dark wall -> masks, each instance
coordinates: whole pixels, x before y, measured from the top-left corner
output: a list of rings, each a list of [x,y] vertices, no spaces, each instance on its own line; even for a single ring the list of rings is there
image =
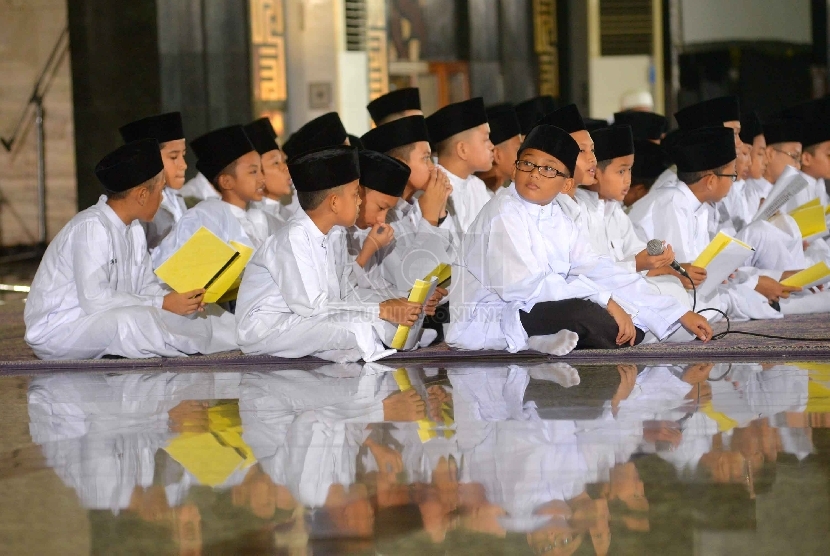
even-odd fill
[[[110,0],[67,0],[70,33],[76,158],[78,193],[77,200],[79,210],[94,204],[102,191],[93,171],[95,165],[101,157],[122,143],[118,130],[125,122],[159,112],[161,89],[157,40],[155,0],[132,0],[128,2],[114,2]]]
[[[161,103],[163,111],[182,111],[186,136],[191,139],[218,127],[248,122],[252,117],[251,78],[249,50],[249,33],[247,3],[236,0],[156,0],[158,5],[158,48],[160,55],[161,89]],[[188,176],[195,174],[193,154],[188,153]]]

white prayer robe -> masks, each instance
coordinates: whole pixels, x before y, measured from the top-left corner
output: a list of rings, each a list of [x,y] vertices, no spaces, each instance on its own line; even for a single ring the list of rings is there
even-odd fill
[[[442,223],[440,227],[450,231],[452,240],[456,246],[460,245],[463,237],[472,224],[478,214],[491,197],[487,192],[487,187],[481,179],[472,174],[464,178],[457,176],[439,164],[438,168],[447,175],[454,190],[450,195],[447,205],[448,216]]]
[[[576,193],[576,200],[581,208],[580,219],[587,232],[593,250],[598,254],[609,257],[629,273],[636,273],[636,255],[646,249],[646,243],[638,236],[630,219],[619,202],[601,200],[596,192],[580,188]],[[678,278],[668,275],[649,277],[643,271],[642,276],[651,284],[657,287],[662,295],[673,296],[686,310],[691,309],[688,294]]]
[[[223,312],[210,319],[204,314],[183,317],[161,309],[166,293],[153,272],[143,230],[137,220],[127,226],[106,203],[103,195],[96,205],[77,214],[51,242],[36,273],[24,312],[26,327],[25,340],[41,359],[90,359],[109,354],[132,358],[163,356],[171,357],[199,353],[207,354],[234,349],[232,316]]]
[[[269,238],[255,254],[247,266],[239,292],[236,309],[238,342],[244,353],[296,358],[311,355],[336,362],[371,361],[387,356],[395,351],[385,349],[381,341],[388,329],[379,318],[379,303],[386,300],[374,292],[358,288],[351,261],[348,255],[343,230],[334,229],[328,235],[324,235],[304,211],[298,211],[281,230]]]
[[[263,197],[262,201],[256,202],[252,202],[250,205],[251,209],[255,209],[260,210],[273,217],[280,226],[286,223],[293,214],[296,208],[297,207],[290,208],[290,205],[285,205],[281,202],[267,197]]]
[[[519,310],[530,311],[536,303],[577,298],[590,300],[605,307],[612,298],[633,317],[635,324],[654,333],[656,337],[663,338],[677,329],[679,318],[687,311],[671,298],[662,296],[639,275],[628,273],[608,258],[597,255],[590,247],[590,242],[578,225],[565,216],[557,202],[542,206],[523,200],[512,184],[509,189],[496,197],[483,209],[466,236],[459,259],[453,267],[454,285],[450,293],[453,314],[446,338],[450,346],[462,349],[506,349],[512,353],[527,349],[527,335],[520,322]]]
[[[152,253],[153,266],[157,268],[162,264],[188,241],[198,229],[204,226],[222,240],[226,242],[234,241],[254,248],[258,247],[254,238],[250,237],[242,223],[247,220],[243,210],[219,199],[210,199],[200,203],[187,212],[168,235]],[[253,230],[256,226],[248,221],[247,228]],[[267,222],[263,217],[264,226],[260,225],[259,228],[267,227]]]
[[[671,186],[675,185],[678,181],[677,175],[676,171],[671,168],[668,168],[659,175],[650,189],[650,192],[654,192],[667,186]]]
[[[158,210],[152,222],[142,223],[146,233],[147,243],[148,247],[152,252],[169,233],[175,225],[182,217],[187,209],[184,200],[178,191],[169,187],[165,187],[162,193],[162,201]]]
[[[181,196],[186,199],[191,198],[201,201],[209,199],[221,199],[221,195],[205,176],[200,172],[190,180],[188,180],[180,190]]]
[[[665,187],[637,203],[629,215],[641,239],[660,238],[673,246],[678,263],[693,262],[710,242],[709,231],[710,205],[699,201],[685,183],[679,182],[674,186]],[[752,318],[780,318],[780,314],[770,307],[766,299],[754,290],[759,276],[757,269],[743,268],[728,284],[721,286],[707,299],[698,299],[698,308],[711,307],[727,312],[733,320],[746,320]],[[705,314],[712,321],[714,312]]]

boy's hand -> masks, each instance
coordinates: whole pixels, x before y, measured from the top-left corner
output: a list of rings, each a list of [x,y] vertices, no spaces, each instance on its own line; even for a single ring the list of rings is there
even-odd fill
[[[653,256],[648,254],[648,250],[643,250],[635,256],[636,268],[637,272],[652,270],[669,266],[671,262],[675,259],[674,251],[670,245],[666,245],[662,254]]]
[[[202,301],[206,289],[200,289],[179,294],[175,292],[165,295],[163,302],[162,309],[182,316],[186,316],[198,312],[204,311],[205,304]]]
[[[406,326],[413,326],[418,319],[422,311],[422,307],[420,303],[410,302],[403,297],[398,299],[393,299],[380,303],[380,318],[394,324]]]
[[[769,302],[777,302],[781,299],[789,298],[790,294],[794,292],[802,291],[802,287],[786,286],[771,278],[764,276],[760,276],[755,290],[757,291],[767,298]]]
[[[357,264],[363,269],[374,254],[381,249],[389,245],[394,239],[394,232],[391,226],[387,224],[374,224],[364,242],[360,252],[356,259]]]
[[[448,293],[446,289],[439,287],[437,287],[431,298],[427,301],[426,306],[424,310],[425,315],[430,316],[434,316],[438,305],[441,301]]]
[[[436,227],[445,207],[447,199],[452,191],[452,187],[446,174],[438,168],[433,166],[430,171],[430,177],[424,192],[418,200],[419,206],[424,217],[430,224]]]
[[[610,299],[607,308],[608,311],[618,324],[619,330],[615,343],[619,346],[626,344],[633,346],[636,339],[636,329],[630,316],[612,299]]]
[[[704,342],[708,342],[713,337],[713,331],[706,318],[696,313],[689,311],[680,318],[680,324],[691,333]]]
[[[694,266],[689,263],[685,263],[680,266],[685,269],[695,286],[696,287],[700,286],[705,280],[707,276],[707,271],[703,268]],[[672,274],[680,278],[681,282],[686,289],[692,289],[689,279],[672,270]]]

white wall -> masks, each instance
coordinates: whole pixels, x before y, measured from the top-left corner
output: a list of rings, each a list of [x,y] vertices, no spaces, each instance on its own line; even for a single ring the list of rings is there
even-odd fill
[[[804,44],[812,42],[810,0],[680,0],[682,21],[683,43],[687,44],[741,40],[773,40]]]
[[[620,99],[625,92],[642,90],[652,91],[652,86],[649,80],[649,73],[652,62],[651,56],[639,55],[617,56],[594,57],[589,59],[589,77],[590,81],[589,96],[590,117],[607,119],[620,110]]]

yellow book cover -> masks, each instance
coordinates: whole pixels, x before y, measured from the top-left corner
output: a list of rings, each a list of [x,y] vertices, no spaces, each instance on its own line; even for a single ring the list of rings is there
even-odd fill
[[[420,280],[416,280],[407,301],[423,304],[427,301],[427,297],[432,285],[431,281]],[[391,347],[395,349],[403,349],[406,343],[411,327],[402,325],[399,325],[393,339]]]
[[[807,288],[830,281],[830,269],[824,260],[780,282],[786,286]]]
[[[692,264],[697,267],[706,268],[715,258],[720,253],[728,246],[732,243],[736,243],[748,249],[753,249],[748,245],[720,231],[716,236]]]
[[[804,208],[800,208],[790,213],[790,215],[796,222],[801,232],[804,240],[827,232],[828,230],[825,218],[825,211],[823,206],[819,204],[815,204]]]
[[[236,299],[239,285],[241,282],[242,274],[254,251],[251,247],[231,240],[230,244],[240,254],[228,266],[224,268],[207,289],[205,296],[205,303],[210,303],[231,301]]]
[[[790,215],[791,213],[817,206],[821,206],[820,199],[816,198],[790,211]]]
[[[423,279],[428,282],[434,277],[438,278],[437,279],[438,286],[442,286],[446,283],[451,279],[451,272],[452,268],[451,265],[444,263],[441,263]]]

